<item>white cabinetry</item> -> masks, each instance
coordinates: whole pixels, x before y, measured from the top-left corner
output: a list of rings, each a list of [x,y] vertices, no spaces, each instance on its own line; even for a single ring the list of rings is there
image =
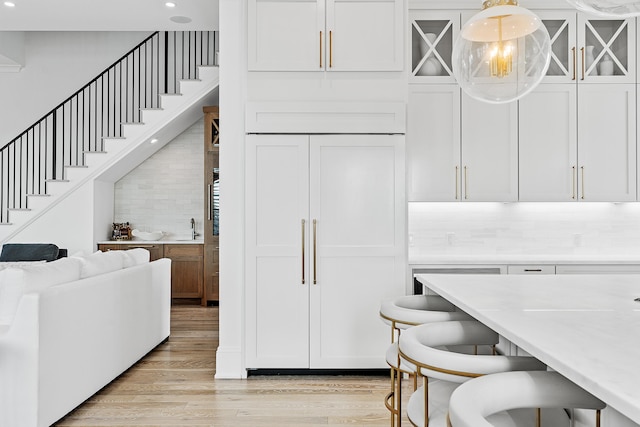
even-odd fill
[[[463,94],[461,101],[459,87],[452,85],[411,85],[409,96],[407,137],[409,166],[408,184],[410,201],[517,201],[518,158],[517,131],[517,104],[486,105]]]
[[[592,18],[574,12],[552,11],[535,11],[543,20],[553,38],[551,65],[543,83],[536,90],[519,101],[519,145],[520,149],[519,198],[523,201],[636,201],[636,120],[635,55],[635,20]],[[593,52],[593,62],[590,58],[589,52]]]
[[[248,135],[247,139],[246,224],[246,368],[381,368],[385,366],[384,355],[389,338],[377,317],[381,299],[404,293],[404,222],[405,215],[404,180],[404,136],[382,135]]]
[[[248,66],[251,71],[401,71],[403,63],[403,36],[404,2],[400,0],[248,0]]]
[[[502,104],[487,104],[463,94],[462,101],[462,136],[461,187],[461,199],[467,201],[518,201],[518,112],[516,103]]]

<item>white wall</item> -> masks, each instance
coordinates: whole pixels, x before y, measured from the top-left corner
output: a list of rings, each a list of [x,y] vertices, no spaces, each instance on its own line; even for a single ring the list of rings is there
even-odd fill
[[[244,337],[244,170],[244,110],[246,98],[247,63],[246,48],[246,1],[230,0],[220,0],[220,31],[221,35],[220,54],[220,94],[221,128],[220,167],[221,171],[220,194],[220,220],[222,227],[220,237],[220,298],[219,325],[219,345],[216,355],[216,378],[238,378],[245,376],[243,347]]]
[[[93,234],[89,231],[93,229],[95,211],[92,201],[94,197],[94,184],[90,181],[59,202],[45,215],[38,218],[24,230],[19,233],[11,239],[11,243],[55,243],[58,247],[68,249],[69,254],[80,252],[89,253],[96,250]]]
[[[187,239],[191,237],[190,218],[196,219],[196,231],[202,235],[203,229],[202,219],[204,210],[203,191],[203,149],[204,129],[203,122],[199,119],[186,130],[116,183],[114,192],[115,198],[113,222],[130,222],[132,229],[137,228],[143,231],[162,231],[168,234],[163,239]],[[106,235],[101,238],[106,239],[110,236]]]
[[[640,203],[566,203],[410,203],[408,211],[409,237],[409,260],[422,256],[442,255],[515,254],[538,254],[542,255],[567,254],[597,255],[601,254],[640,255]]]
[[[26,32],[24,38],[24,67],[19,73],[0,73],[0,118],[0,146],[3,146],[104,70],[146,37],[149,32]]]

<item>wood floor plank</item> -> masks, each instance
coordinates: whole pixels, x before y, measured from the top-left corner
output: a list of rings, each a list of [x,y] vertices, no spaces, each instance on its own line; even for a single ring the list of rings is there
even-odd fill
[[[373,427],[389,425],[389,414],[384,405],[384,398],[389,388],[389,379],[385,376],[342,375],[338,376],[301,376],[297,375],[255,376],[240,380],[215,380],[215,353],[218,343],[218,308],[193,305],[177,305],[172,307],[170,339],[156,348],[139,362],[57,423],[56,427],[79,426],[85,427],[124,426],[135,427],[166,426],[264,427],[298,426],[302,427],[353,426]],[[407,399],[411,392],[408,388],[404,395]]]

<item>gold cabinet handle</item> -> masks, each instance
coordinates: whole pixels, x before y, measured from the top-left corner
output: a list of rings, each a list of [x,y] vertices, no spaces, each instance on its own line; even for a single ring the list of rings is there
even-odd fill
[[[332,37],[332,32],[330,29],[329,34],[329,66],[331,69],[333,61],[332,60],[332,51],[333,53],[332,44],[333,46]]]
[[[574,201],[576,198],[576,166],[572,166],[572,197],[571,197]]]
[[[208,208],[208,212],[207,217],[210,222],[212,220],[211,213],[211,198],[212,186],[210,183],[208,186],[208,205],[207,203]]]
[[[301,284],[305,285],[305,226],[306,222],[304,218],[301,221],[301,232],[302,240],[301,244],[302,264],[302,277]]]
[[[457,164],[455,167],[455,200],[458,200],[459,198],[459,177],[458,175],[459,171],[459,167]]]
[[[582,75],[581,80],[585,80],[585,69],[586,65],[585,60],[585,49],[583,46],[581,49],[582,68]]]
[[[581,199],[585,200],[585,179],[584,166],[581,166],[581,178],[582,182],[581,191]]]
[[[323,69],[323,33],[321,30],[319,33],[319,67]]]
[[[468,170],[467,166],[464,166],[464,183],[465,187],[464,192],[464,197],[466,201],[468,198]]]
[[[313,218],[313,284],[316,285],[317,283],[317,270],[316,266],[317,254],[317,220]]]
[[[577,57],[576,46],[572,47],[573,59],[573,75],[572,80],[575,81],[577,76],[577,70],[576,72],[577,66]]]

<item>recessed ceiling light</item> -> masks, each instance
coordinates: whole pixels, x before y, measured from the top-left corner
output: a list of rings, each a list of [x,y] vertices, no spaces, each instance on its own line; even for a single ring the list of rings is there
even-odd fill
[[[10,1],[5,1],[4,4],[6,7],[15,7],[15,3],[14,3]]]
[[[183,24],[189,23],[193,20],[191,18],[183,16],[174,16],[169,19],[173,22]]]
[[[173,8],[176,6],[176,3],[172,2],[166,2],[165,5],[166,7]]]
[[[154,144],[158,142],[158,139],[154,138],[149,141],[151,142],[149,143]]]

